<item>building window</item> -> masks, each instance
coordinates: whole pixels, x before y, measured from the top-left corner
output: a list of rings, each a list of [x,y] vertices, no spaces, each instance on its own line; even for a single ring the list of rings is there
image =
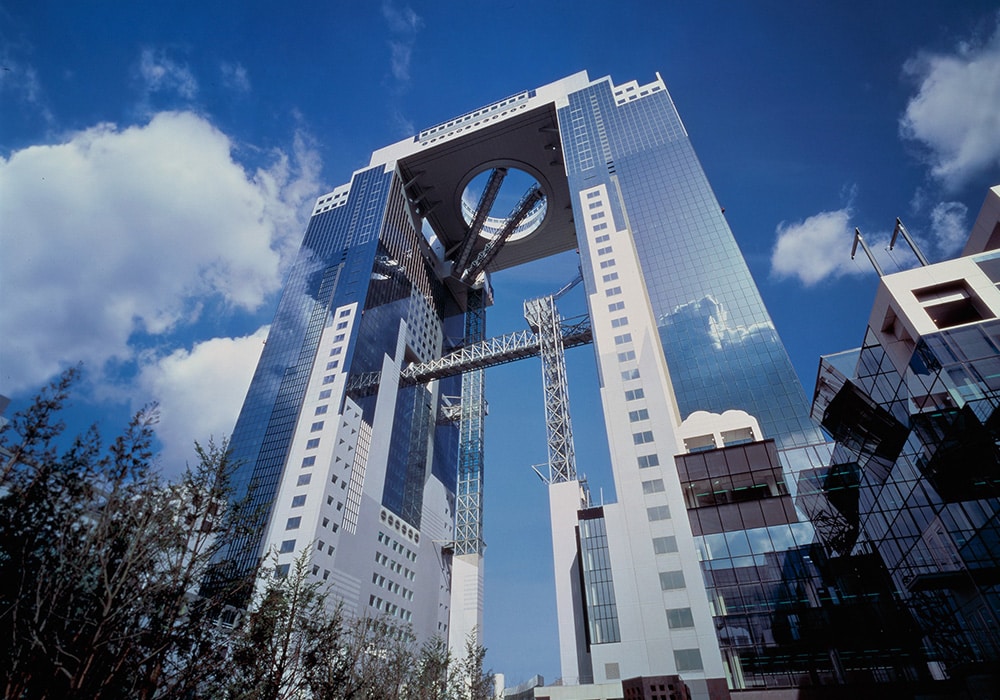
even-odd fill
[[[619,362],[625,362],[635,360],[636,356],[635,351],[629,350],[624,352],[618,353],[617,358]]]
[[[666,609],[668,625],[669,629],[681,629],[694,627],[693,615],[690,608],[679,608],[675,609]]]
[[[613,281],[618,279],[618,272],[614,272],[603,275],[602,279],[605,283]]]
[[[592,220],[596,220],[601,219],[605,217],[605,212],[601,211],[602,212],[597,212],[593,214],[591,214],[590,219]]]
[[[609,312],[612,312],[624,309],[624,301],[620,301],[609,304],[608,308]]]
[[[606,269],[612,267],[616,265],[615,259],[609,259],[600,262],[600,269]]]
[[[297,486],[308,485],[311,481],[311,473],[305,473],[307,474],[302,474],[298,476],[297,481]]]
[[[320,392],[319,397],[320,400],[327,399],[331,398],[332,394],[332,389],[325,389]]]
[[[345,334],[341,333],[334,336],[334,342],[339,342],[344,340],[345,336]]]
[[[592,199],[597,197],[600,196],[601,191],[599,190],[594,190],[592,191],[587,193],[586,196],[587,199]]]
[[[653,538],[654,553],[659,554],[674,553],[678,551],[677,547],[676,536],[666,536]]]
[[[616,662],[612,663],[605,663],[605,676],[607,680],[616,680],[620,679],[620,670],[619,663]]]
[[[319,431],[323,429],[324,423],[323,421],[320,421],[312,423],[311,428],[311,432]]]
[[[628,317],[620,317],[611,320],[611,326],[614,328],[622,327],[628,325]]]
[[[630,369],[622,372],[621,375],[622,379],[626,381],[633,380],[640,378],[640,374],[638,369]]]
[[[643,432],[633,433],[633,438],[634,444],[638,445],[643,444],[650,443],[654,441],[654,439],[652,431],[641,431]]]
[[[647,516],[649,521],[652,522],[663,520],[670,519],[670,513],[668,505],[661,505],[659,506],[647,507]]]
[[[659,465],[658,455],[654,453],[649,455],[640,455],[637,459],[638,465],[640,469],[645,468],[654,467]]]
[[[625,393],[625,397],[627,401],[630,401],[644,398],[644,392],[642,388],[631,390],[627,390]]]
[[[603,235],[596,236],[594,240],[595,240],[596,243],[601,243],[606,242],[610,240],[610,238],[609,234],[601,234]]]
[[[615,296],[621,294],[622,291],[620,286],[616,286],[606,289],[605,293],[607,297]]]
[[[340,355],[342,351],[342,347],[336,347],[331,350],[331,356],[335,356]]]
[[[661,590],[676,590],[685,588],[685,584],[683,571],[679,570],[674,571],[659,572],[659,577],[661,586]]]
[[[334,382],[336,378],[336,375],[326,375],[323,379],[323,384],[325,385],[330,384]]]
[[[674,654],[676,666],[678,673],[693,671],[699,671],[703,669],[702,659],[698,648],[690,649],[678,649],[674,650]]]
[[[340,312],[337,317],[342,318],[346,317],[350,315],[350,311],[349,309],[345,309]]]
[[[297,495],[293,497],[291,507],[299,507],[304,506],[306,499],[306,495]]]
[[[608,224],[604,222],[597,224],[593,227],[593,231],[597,231],[604,230],[608,228]]]
[[[644,408],[629,412],[629,418],[630,422],[636,422],[649,419],[648,410]]]
[[[331,370],[336,369],[339,365],[339,361],[335,360],[326,364],[326,370]]]
[[[301,519],[300,515],[295,517],[288,518],[285,529],[288,530],[298,529],[300,527]]]
[[[324,404],[324,405],[317,406],[314,412],[314,415],[322,415],[327,413],[328,409],[328,405]]]
[[[619,345],[627,343],[632,342],[632,337],[630,333],[626,333],[614,337],[614,344]]]
[[[314,438],[308,440],[306,444],[306,449],[313,449],[318,448],[320,442],[320,438]]]
[[[345,322],[340,322],[336,325],[336,329],[339,330],[346,329],[349,323]]]
[[[597,209],[603,206],[603,202],[601,201],[595,201],[597,202],[592,202],[588,204],[588,209],[592,210]]]
[[[314,466],[316,458],[315,456],[308,456],[304,457],[301,465],[303,468],[308,467]]]
[[[652,479],[654,480],[642,481],[642,489],[644,494],[650,494],[664,492],[665,486],[662,479]]]
[[[274,574],[275,578],[284,578],[288,576],[290,565],[286,563],[284,564],[276,565]]]
[[[282,542],[279,549],[279,553],[289,553],[294,551],[295,547],[296,540],[292,539],[293,540],[286,540]]]
[[[597,250],[597,254],[600,255],[612,254],[612,249],[611,245],[606,247],[600,248]]]

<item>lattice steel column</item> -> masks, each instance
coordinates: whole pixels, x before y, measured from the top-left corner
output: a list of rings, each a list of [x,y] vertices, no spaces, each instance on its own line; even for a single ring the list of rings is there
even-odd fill
[[[484,369],[474,369],[463,374],[462,389],[456,519],[455,555],[481,554],[485,547],[482,537],[482,524],[484,437],[483,421],[485,413]],[[483,289],[469,289],[468,294],[465,329],[465,344],[482,342],[485,337],[485,293]]]
[[[539,339],[543,380],[550,484],[576,480],[575,454],[569,409],[568,386],[564,353],[563,330],[553,295],[524,302],[525,318]]]

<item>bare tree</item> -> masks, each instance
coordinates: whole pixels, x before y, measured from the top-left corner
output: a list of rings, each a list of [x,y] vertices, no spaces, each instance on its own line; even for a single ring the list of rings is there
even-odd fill
[[[152,431],[157,417],[155,406],[139,412],[106,448],[96,427],[69,441],[58,415],[80,373],[75,369],[64,374],[0,432],[0,689],[4,697],[17,699],[188,698],[235,698],[254,700],[486,700],[492,697],[492,674],[483,670],[485,650],[470,639],[463,659],[452,659],[444,640],[432,639],[419,646],[411,628],[390,617],[351,618],[310,575],[307,549],[290,571],[277,575],[274,566],[257,575],[258,593],[248,612],[231,609],[230,601],[247,599],[256,579],[230,576],[222,556],[232,538],[243,537],[260,523],[259,515],[230,500],[231,465],[226,444],[196,445],[198,462],[174,482],[163,481],[153,467]]]
[[[198,448],[199,463],[174,484],[164,484],[152,468],[152,429],[157,417],[154,406],[137,413],[120,436],[105,449],[95,426],[60,450],[65,425],[56,419],[79,372],[73,369],[51,385],[0,434],[0,454],[5,455],[0,484],[0,635],[3,658],[0,680],[6,698],[80,698],[173,696],[196,689],[206,666],[223,658],[225,648],[218,632],[219,603],[197,596],[197,585],[219,544],[228,493],[229,466],[225,445]]]

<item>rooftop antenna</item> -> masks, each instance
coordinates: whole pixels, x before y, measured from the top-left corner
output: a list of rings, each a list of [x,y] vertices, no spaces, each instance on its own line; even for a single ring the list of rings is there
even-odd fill
[[[864,240],[859,228],[855,227],[855,234],[851,254],[851,259],[854,260],[857,248],[859,243],[869,259],[875,270],[880,278],[884,276],[884,273],[875,258],[871,250]]]
[[[888,249],[892,251],[898,236],[901,233],[903,237],[908,244],[922,266],[927,266],[929,263],[898,217],[897,216],[895,226]]]

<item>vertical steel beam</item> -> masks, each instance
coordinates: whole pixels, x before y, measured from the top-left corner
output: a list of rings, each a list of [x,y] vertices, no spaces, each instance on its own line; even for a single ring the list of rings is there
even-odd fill
[[[556,306],[554,295],[525,301],[525,318],[539,339],[542,368],[550,484],[576,480],[575,451],[569,409],[568,384],[565,361],[561,319]]]

